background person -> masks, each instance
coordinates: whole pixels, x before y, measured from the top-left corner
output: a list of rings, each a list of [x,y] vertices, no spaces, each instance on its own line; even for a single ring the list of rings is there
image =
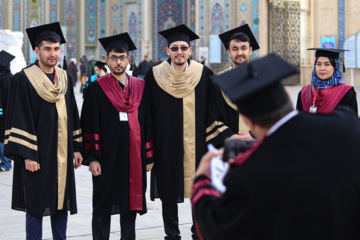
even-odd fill
[[[353,87],[344,83],[339,60],[339,53],[347,50],[339,49],[311,48],[307,50],[316,50],[314,68],[312,75],[311,84],[304,86],[298,95],[297,105],[297,109],[301,111],[315,113],[328,113],[335,109],[338,106],[346,106],[354,110],[354,112],[358,113],[358,109],[356,97],[356,93]]]
[[[212,121],[209,122],[206,131],[207,135],[206,139],[207,143],[210,143],[217,147],[223,146],[225,139],[229,138],[245,140],[254,140],[249,131],[249,128],[241,117],[236,104],[232,103],[223,91],[218,87],[210,83],[210,95],[212,96],[209,100],[210,102],[208,111],[212,116]],[[244,63],[249,63],[252,53],[260,48],[248,24],[246,24],[218,35],[220,38],[231,60],[232,64],[224,70],[217,74],[220,75],[237,67]]]
[[[4,154],[4,142],[5,124],[5,120],[7,116],[5,103],[7,98],[10,87],[11,80],[13,76],[10,69],[10,62],[16,57],[5,51],[3,49],[0,53],[0,171],[9,171],[12,167],[11,159],[7,158]]]

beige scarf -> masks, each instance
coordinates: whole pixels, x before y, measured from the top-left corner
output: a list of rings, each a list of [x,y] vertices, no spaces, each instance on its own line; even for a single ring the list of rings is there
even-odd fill
[[[245,123],[240,114],[239,116],[239,120],[238,124],[239,132],[245,132],[249,131],[249,128]],[[224,99],[227,104],[236,111],[238,111],[238,110],[237,106],[233,103],[223,91],[221,91]],[[234,67],[230,66],[229,67],[222,71],[217,74],[218,75],[219,75],[228,71],[232,70],[233,68]]]
[[[184,171],[184,198],[190,198],[193,183],[195,175],[196,155],[196,133],[195,118],[196,114],[195,107],[195,88],[200,81],[203,69],[203,65],[191,60],[189,67],[185,72],[176,71],[166,60],[164,62],[153,69],[155,79],[159,86],[166,92],[176,98],[183,98],[183,141],[184,155],[183,159]]]
[[[58,136],[57,153],[58,175],[58,204],[57,208],[60,210],[63,209],[65,192],[66,183],[67,167],[68,139],[67,116],[67,112],[65,99],[64,95],[66,94],[67,90],[68,83],[66,71],[63,70],[55,66],[56,76],[55,83],[53,84],[42,70],[38,66],[34,65],[30,67],[23,70],[36,91],[38,95],[46,101],[51,103],[55,103],[58,115]]]
[[[157,83],[163,90],[171,95],[176,98],[183,98],[191,93],[195,88],[199,82],[201,78],[203,67],[203,65],[195,61],[191,60],[188,68],[185,72],[181,72],[175,69],[166,61],[164,61],[159,65],[153,68],[154,77]]]

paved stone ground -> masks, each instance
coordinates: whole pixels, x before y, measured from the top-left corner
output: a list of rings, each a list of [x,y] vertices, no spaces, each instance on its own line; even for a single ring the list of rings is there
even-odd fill
[[[78,214],[69,216],[67,235],[69,240],[83,240],[92,239],[91,234],[92,192],[92,188],[91,175],[87,167],[83,166],[76,170],[77,201],[78,203]],[[25,239],[25,215],[23,212],[11,210],[11,199],[12,171],[0,173],[0,239],[9,240],[14,240]],[[144,240],[156,239],[157,240],[163,239],[164,235],[161,214],[161,202],[158,200],[154,201],[150,201],[148,191],[147,193],[148,213],[142,216],[137,217],[136,229],[137,239]],[[189,199],[185,203],[179,204],[179,218],[181,234],[184,240],[191,240],[191,209]],[[111,235],[110,239],[120,239],[119,215],[112,216]],[[52,239],[50,223],[49,217],[45,217],[43,225],[43,239]],[[291,94],[292,101],[295,104],[300,87],[287,87]],[[79,84],[75,89],[77,102],[80,110],[82,105],[82,95],[78,92]],[[360,87],[356,87],[357,92],[360,93]]]

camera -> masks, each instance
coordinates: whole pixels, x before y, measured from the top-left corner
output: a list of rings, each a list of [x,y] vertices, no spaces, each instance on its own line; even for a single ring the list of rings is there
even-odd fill
[[[229,159],[234,158],[238,155],[245,152],[253,146],[253,144],[257,141],[248,141],[237,139],[231,139],[229,138],[225,140],[223,156],[223,158],[222,158],[224,162],[228,162]]]

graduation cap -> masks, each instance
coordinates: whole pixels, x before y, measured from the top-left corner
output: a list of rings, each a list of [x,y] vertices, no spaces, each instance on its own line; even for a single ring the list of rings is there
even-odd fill
[[[100,69],[104,70],[105,74],[107,71],[106,66],[105,68],[106,63],[100,61],[96,61],[95,66],[99,68]]]
[[[254,51],[260,48],[257,41],[250,28],[248,24],[246,24],[228,31],[223,33],[219,35],[219,37],[221,40],[227,51],[229,48],[229,46],[230,40],[235,33],[243,33],[249,38],[252,49]]]
[[[0,53],[0,65],[4,67],[5,68],[9,68],[10,64],[10,62],[16,57],[7,52],[3,50]]]
[[[163,36],[166,39],[169,47],[171,43],[177,41],[184,41],[188,43],[190,46],[190,41],[192,41],[196,39],[199,39],[199,36],[196,34],[184,24],[182,24],[175,27],[159,32],[159,34]]]
[[[26,29],[27,34],[33,49],[34,50],[37,45],[43,40],[47,38],[52,37],[56,39],[60,42],[60,44],[66,43],[66,41],[63,35],[59,22],[55,22],[53,23],[47,24],[35,27],[29,28]]]
[[[339,60],[339,55],[341,52],[350,51],[348,50],[343,49],[327,48],[309,48],[306,50],[316,50],[315,55],[316,58],[321,57],[326,57]],[[343,72],[345,72],[345,63],[343,63]]]
[[[309,48],[306,50],[316,50],[315,55],[315,57],[321,57],[321,56],[330,58],[335,59],[339,59],[339,54],[340,52],[349,51],[349,50],[342,49],[328,48]]]
[[[242,64],[236,68],[232,70],[219,75],[212,76],[212,81],[222,89],[232,102],[236,103],[241,114],[250,117],[264,116],[277,110],[284,106],[289,100],[289,98],[281,82],[282,79],[293,74],[298,73],[297,69],[275,54],[271,54],[267,56],[253,61],[249,63]]]
[[[130,37],[130,35],[126,32],[119,34],[103,38],[98,39],[102,45],[106,52],[110,52],[113,49],[123,49],[127,51],[127,52],[132,51],[137,49]]]

